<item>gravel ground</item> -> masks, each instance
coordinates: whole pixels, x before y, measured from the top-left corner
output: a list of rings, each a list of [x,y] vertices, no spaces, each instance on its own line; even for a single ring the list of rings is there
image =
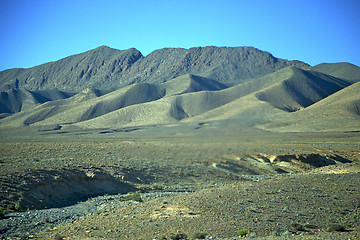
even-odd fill
[[[132,200],[128,201],[119,201],[128,195],[124,195],[110,195],[95,197],[71,206],[60,208],[55,208],[39,210],[31,210],[23,212],[11,212],[7,214],[5,219],[0,220],[0,227],[1,239],[10,239],[35,238],[34,234],[41,231],[48,230],[63,224],[69,223],[73,221],[78,220],[90,215],[95,215],[106,212],[111,210],[133,205],[140,203]],[[148,201],[152,199],[167,196],[187,194],[189,192],[154,192],[152,193],[147,193],[141,194],[142,201]]]
[[[35,189],[52,187],[52,194],[64,190],[57,180],[66,179],[75,184],[79,178],[85,183],[90,179],[100,181],[101,176],[126,182],[146,193],[141,204],[135,201],[121,202],[118,195],[107,195],[98,197],[66,207],[18,212],[5,210],[7,218],[0,220],[1,238],[11,239],[159,239],[184,232],[192,240],[197,232],[207,233],[207,239],[239,239],[236,233],[241,227],[249,230],[248,238],[267,239],[360,239],[359,201],[360,197],[359,137],[357,133],[297,134],[250,134],[232,138],[179,138],[157,139],[87,138],[76,137],[40,139],[36,137],[27,140],[17,139],[1,139],[0,144],[0,202],[6,208],[12,205]],[[349,160],[353,163],[343,163],[317,168],[311,161],[286,160],[279,165],[256,161],[257,156],[272,156],[277,154],[291,156],[333,156],[337,159]],[[345,231],[326,231],[331,224],[338,224],[345,227]],[[279,168],[289,169],[288,173],[279,173]],[[100,173],[97,180],[91,176],[96,173]],[[82,189],[90,189],[89,185]]]
[[[209,239],[237,239],[237,231],[244,228],[249,230],[248,238],[260,238],[264,237],[276,239],[290,238],[307,239],[360,239],[360,173],[332,174],[309,174],[295,174],[274,179],[266,179],[254,182],[243,182],[197,191],[189,194],[178,196],[166,196],[119,208],[112,208],[96,215],[92,214],[82,219],[65,224],[36,235],[36,238],[45,239],[61,236],[65,239],[164,239],[171,239],[171,235],[183,233],[193,240],[196,233],[206,233]],[[340,232],[331,228],[333,226],[341,226]]]

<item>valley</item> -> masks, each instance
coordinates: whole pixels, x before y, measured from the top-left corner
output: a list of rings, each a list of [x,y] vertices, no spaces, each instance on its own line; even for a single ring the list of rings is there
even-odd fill
[[[257,239],[360,239],[360,94],[360,68],[349,63],[324,63],[314,66],[296,60],[292,61],[276,58],[269,53],[250,47],[227,48],[212,47],[183,49],[171,48],[159,49],[144,57],[137,49],[118,50],[103,46],[86,52],[28,69],[10,69],[0,73],[0,205],[2,212],[0,222],[0,239],[216,239],[223,240],[248,238]]]

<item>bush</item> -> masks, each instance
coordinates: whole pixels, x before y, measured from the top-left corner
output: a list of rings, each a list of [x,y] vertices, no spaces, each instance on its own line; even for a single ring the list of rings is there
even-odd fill
[[[121,199],[118,200],[123,201],[132,201],[143,202],[142,197],[141,199],[140,191],[135,192],[129,193],[125,196],[119,198]]]
[[[4,209],[3,207],[0,207],[0,219],[1,219],[5,218]]]
[[[187,235],[182,233],[177,233],[179,234],[175,234],[171,236],[170,235],[170,239],[175,240],[186,240],[187,239]]]
[[[249,232],[247,229],[241,229],[237,231],[237,234],[242,237],[246,236]]]
[[[15,211],[16,211],[20,212],[21,210],[21,200],[16,201],[14,204],[8,206],[8,209]]]
[[[54,239],[57,240],[63,240],[64,238],[64,236],[60,235],[55,235]]]
[[[20,200],[16,202],[15,203],[14,207],[16,211],[21,211],[21,204]]]
[[[292,229],[296,231],[305,231],[305,229],[303,225],[296,223],[292,223],[291,226]]]
[[[346,229],[344,225],[340,224],[328,224],[326,228],[326,231],[331,232],[335,232],[335,231],[339,232],[343,232],[347,230]]]
[[[206,239],[206,235],[208,234],[202,233],[195,233],[194,235],[194,239]]]

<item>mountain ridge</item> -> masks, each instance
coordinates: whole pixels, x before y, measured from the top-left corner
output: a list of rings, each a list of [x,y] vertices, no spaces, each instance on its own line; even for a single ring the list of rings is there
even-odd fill
[[[133,48],[125,50],[117,50],[104,46],[89,51],[64,58],[57,61],[47,63],[27,69],[11,69],[0,72],[0,92],[14,88],[25,88],[29,90],[44,90],[81,91],[88,87],[106,90],[112,90],[138,82],[161,83],[185,74],[193,74],[214,79],[223,83],[238,82],[245,79],[264,75],[290,65],[305,68],[310,66],[300,61],[289,61],[273,57],[270,53],[251,47],[199,47],[187,49],[179,48],[166,48],[156,50],[144,57],[141,52]]]
[[[163,83],[158,84],[152,83],[136,83],[108,93],[102,93],[90,88],[68,98],[51,101],[44,103],[12,115],[0,121],[0,128],[12,127],[58,125],[67,129],[76,128],[84,129],[93,128],[112,128],[133,127],[137,126],[194,122],[208,122],[229,120],[247,122],[251,125],[262,124],[267,121],[273,121],[272,118],[289,118],[290,114],[310,109],[312,105],[318,104],[340,91],[352,86],[351,81],[336,78],[329,75],[311,70],[305,70],[294,67],[287,67],[262,77],[252,79],[234,86],[228,87],[212,79],[186,74]],[[348,96],[339,107],[359,106],[346,100],[353,101],[354,97]],[[356,90],[351,90],[348,94],[355,95],[356,102]],[[312,113],[315,117],[317,113]],[[276,125],[267,125],[271,127]]]
[[[71,56],[52,63],[48,63],[29,69],[16,69],[0,73],[0,83],[10,89],[0,92],[0,128],[35,127],[43,127],[50,126],[49,129],[119,129],[128,127],[161,126],[173,125],[182,126],[207,126],[211,129],[223,128],[230,132],[229,126],[258,128],[268,131],[302,131],[300,129],[328,131],[343,128],[352,131],[358,130],[360,121],[358,91],[360,79],[360,68],[348,63],[320,64],[313,67],[299,61],[289,61],[275,58],[269,53],[250,47],[226,48],[228,47],[167,48],[156,50],[145,57],[137,49],[118,50],[103,46],[83,53]],[[327,115],[331,116],[332,125],[327,125],[324,119]],[[36,81],[37,74],[44,76],[44,81]],[[60,86],[60,90],[40,90],[55,87]],[[316,119],[323,119],[324,124],[316,123]],[[28,84],[38,90],[27,90]],[[51,80],[49,76],[56,76],[55,81]],[[13,88],[9,84],[14,77]],[[307,124],[301,124],[302,117]],[[339,128],[337,121],[343,123]],[[65,91],[66,87],[73,91]]]

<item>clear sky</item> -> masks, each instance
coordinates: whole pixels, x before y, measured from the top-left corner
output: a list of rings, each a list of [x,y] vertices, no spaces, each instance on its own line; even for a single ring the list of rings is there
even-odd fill
[[[51,61],[55,61],[68,56],[86,51],[104,45],[121,50],[133,47],[139,49],[145,56],[154,50],[166,47],[180,47],[187,48],[201,46],[252,46],[271,53],[276,57],[292,60],[300,60],[315,65],[324,62],[340,62],[345,61],[360,66],[360,0],[354,0],[161,0],[56,0],[0,0],[0,70],[18,67],[28,68]]]

